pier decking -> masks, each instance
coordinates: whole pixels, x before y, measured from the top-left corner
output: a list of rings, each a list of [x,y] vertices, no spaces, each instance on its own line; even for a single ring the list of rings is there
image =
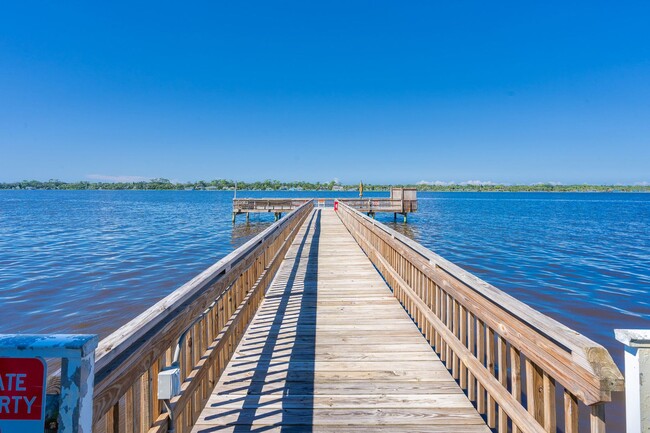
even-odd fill
[[[483,420],[391,292],[387,285],[332,209],[318,209],[309,217],[294,240],[264,300],[221,377],[194,428],[193,433],[249,431],[294,431],[298,432],[373,431],[409,432],[423,431],[490,432]]]

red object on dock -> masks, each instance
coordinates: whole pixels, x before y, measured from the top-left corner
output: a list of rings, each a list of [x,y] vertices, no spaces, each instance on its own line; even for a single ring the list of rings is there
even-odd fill
[[[336,199],[334,202],[334,210],[337,211],[338,211],[338,202]]]

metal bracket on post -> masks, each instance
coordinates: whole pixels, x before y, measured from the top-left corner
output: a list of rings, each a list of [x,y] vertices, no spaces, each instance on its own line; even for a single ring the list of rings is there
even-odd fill
[[[92,433],[92,423],[95,352],[98,342],[98,335],[72,335],[68,334],[50,335],[14,334],[10,335],[0,335],[0,357],[13,358],[61,358],[61,390],[58,421],[58,433]]]
[[[616,329],[615,334],[616,339],[625,345],[625,378],[626,400],[626,433],[650,433],[650,330],[634,330]]]

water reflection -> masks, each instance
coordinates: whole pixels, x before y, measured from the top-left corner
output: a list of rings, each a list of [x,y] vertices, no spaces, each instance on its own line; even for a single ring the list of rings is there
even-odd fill
[[[398,218],[398,221],[392,221],[384,222],[387,226],[401,234],[406,236],[412,239],[420,239],[420,231],[419,227],[415,226],[416,225],[400,222]]]
[[[255,221],[251,219],[249,222],[238,222],[233,224],[231,234],[231,244],[234,250],[235,249],[243,244],[265,229],[272,225],[274,221]]]

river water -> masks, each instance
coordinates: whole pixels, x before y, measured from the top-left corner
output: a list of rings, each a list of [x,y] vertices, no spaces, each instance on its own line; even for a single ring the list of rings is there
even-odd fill
[[[231,221],[231,192],[177,191],[0,191],[0,333],[97,333],[104,337],[273,222],[272,215],[253,215],[248,226],[241,217],[235,226]],[[408,224],[393,222],[392,214],[376,216],[380,220],[513,296],[604,345],[622,369],[622,348],[613,338],[613,328],[650,328],[650,194],[454,193],[418,193],[419,211],[410,215]],[[357,193],[302,192],[239,192],[239,197],[354,197]],[[388,196],[384,193],[368,193],[368,196]]]

